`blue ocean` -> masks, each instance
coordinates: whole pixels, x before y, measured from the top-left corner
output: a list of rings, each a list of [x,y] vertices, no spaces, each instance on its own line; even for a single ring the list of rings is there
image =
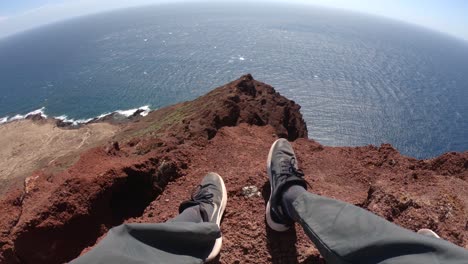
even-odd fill
[[[338,10],[299,6],[239,4],[172,4],[129,9],[82,17],[17,34],[0,40],[0,123],[20,118],[32,111],[39,109],[48,116],[66,118],[70,120],[84,120],[117,110],[125,110],[146,106],[155,109],[182,101],[193,99],[246,73],[251,73],[256,79],[272,85],[282,94],[300,104],[309,130],[309,137],[325,145],[338,146],[356,146],[372,144],[391,143],[403,154],[419,158],[429,158],[450,151],[468,151],[468,42],[419,27],[392,20]]]

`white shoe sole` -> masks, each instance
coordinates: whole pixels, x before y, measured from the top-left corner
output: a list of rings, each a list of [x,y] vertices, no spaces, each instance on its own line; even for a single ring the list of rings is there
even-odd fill
[[[436,238],[440,238],[440,236],[436,233],[433,231],[429,229],[421,229],[417,231],[417,233],[423,235]]]
[[[218,212],[216,223],[220,229],[220,223],[227,204],[227,191],[224,182],[222,178],[219,174],[215,173],[211,173],[218,176],[220,180],[222,188],[222,198],[221,202],[220,209]],[[219,253],[221,249],[222,243],[222,236],[220,236],[220,237],[216,239],[215,243],[211,252],[205,261],[210,261],[216,257]]]
[[[266,219],[268,226],[274,230],[279,232],[283,232],[289,229],[290,227],[286,225],[281,224],[274,222],[272,218],[271,219],[270,209],[270,205],[271,197],[273,190],[272,182],[271,165],[270,167],[273,151],[273,150],[278,142],[283,139],[277,139],[272,145],[269,152],[267,160],[267,173],[269,177],[270,184],[271,190],[269,199],[267,204],[266,211]]]

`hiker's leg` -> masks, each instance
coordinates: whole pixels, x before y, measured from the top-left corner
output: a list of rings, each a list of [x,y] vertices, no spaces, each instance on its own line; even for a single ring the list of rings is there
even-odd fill
[[[299,194],[296,189],[297,198],[290,202],[288,211],[292,211],[291,217],[300,224],[326,260],[330,263],[419,263],[423,264],[438,263],[454,264],[468,263],[468,251],[445,240],[418,234],[398,226],[366,210],[344,202],[320,196],[304,191]]]
[[[208,256],[217,238],[220,237],[220,231],[217,225],[212,223],[199,223],[178,222],[174,223],[143,224],[124,224],[113,228],[109,231],[104,239],[89,252],[71,262],[74,264],[81,263],[85,264],[92,263],[173,263],[203,263],[204,259]]]
[[[445,263],[449,264],[462,263],[468,263],[468,251],[462,248],[443,240],[418,234],[391,223],[363,209],[344,202],[316,195],[306,191],[307,185],[304,179],[304,174],[299,168],[294,150],[288,141],[284,139],[278,139],[271,146],[267,161],[267,172],[270,180],[271,192],[267,205],[266,212],[267,224],[276,231],[284,231],[291,227],[295,221],[300,223],[307,234],[317,247],[328,263],[380,263],[395,264],[399,263],[434,264]]]
[[[203,220],[198,205],[190,207],[189,207],[184,210],[178,215],[174,218],[168,220],[167,222],[190,222],[199,223],[203,222]]]
[[[202,263],[206,260],[211,260],[218,254],[221,246],[221,233],[219,228],[220,222],[227,201],[226,190],[220,176],[214,173],[209,173],[204,179],[193,194],[191,199],[182,203],[180,209],[181,214],[165,223],[153,224],[125,224],[112,228],[103,240],[96,245],[91,251],[71,262],[72,263]]]

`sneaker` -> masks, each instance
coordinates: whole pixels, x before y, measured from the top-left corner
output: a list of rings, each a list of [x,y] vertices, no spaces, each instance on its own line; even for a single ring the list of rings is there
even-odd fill
[[[304,174],[298,168],[296,157],[292,147],[286,139],[278,139],[272,144],[267,161],[267,171],[269,178],[271,188],[271,192],[266,209],[266,218],[268,226],[274,230],[282,232],[288,230],[294,222],[282,207],[282,192],[288,187],[292,185],[300,185],[307,189],[307,185],[304,179]]]
[[[217,173],[209,172],[203,179],[201,183],[193,192],[190,200],[182,202],[179,208],[179,213],[180,213],[187,208],[192,206],[199,205],[201,215],[203,222],[207,222],[216,223],[220,228],[220,224],[227,202],[227,191],[223,179]],[[222,235],[216,241],[211,252],[208,256],[205,261],[209,261],[215,258],[219,254],[222,243]]]

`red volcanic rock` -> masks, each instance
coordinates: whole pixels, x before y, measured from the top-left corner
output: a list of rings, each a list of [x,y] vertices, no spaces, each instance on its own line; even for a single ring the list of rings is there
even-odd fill
[[[275,129],[275,133],[281,137],[285,137],[291,140],[301,137],[307,137],[307,127],[299,111],[300,106],[293,101],[289,100],[278,93],[271,86],[254,80],[252,76],[249,74],[243,76],[239,79],[215,89],[207,94],[193,101],[181,104],[176,110],[169,114],[170,135],[182,139],[203,138],[210,139],[214,137],[219,129],[226,126],[234,126],[244,123],[261,126],[270,125]]]
[[[271,86],[254,80],[249,74],[216,89],[195,100],[164,108],[122,126],[121,132],[105,144],[82,153],[79,160],[64,171],[47,167],[29,176],[23,189],[10,191],[0,202],[0,263],[61,263],[71,260],[90,249],[112,227],[125,222],[161,222],[177,215],[178,204],[189,196],[189,192],[208,171],[216,171],[224,178],[228,192],[228,204],[222,226],[224,241],[220,256],[214,263],[298,263],[324,263],[318,253],[298,225],[295,230],[279,234],[266,227],[264,217],[265,203],[270,191],[265,165],[269,147],[279,136],[292,140],[300,164],[313,188],[309,191],[358,205],[411,230],[431,228],[444,238],[461,246],[468,246],[467,222],[468,206],[467,160],[468,153],[449,153],[430,160],[418,160],[400,155],[391,145],[356,147],[327,147],[307,138],[307,129],[299,111],[300,106],[278,94]],[[262,195],[247,197],[241,192],[245,186],[256,186]]]

